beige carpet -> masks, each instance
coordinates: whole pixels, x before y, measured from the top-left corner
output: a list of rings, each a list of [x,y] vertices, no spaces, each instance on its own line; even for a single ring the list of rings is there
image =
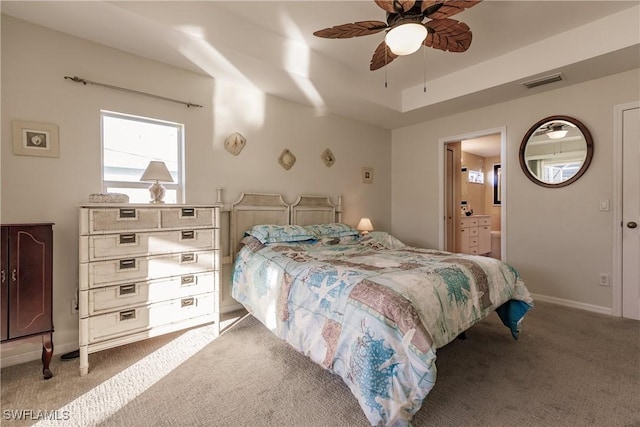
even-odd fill
[[[212,340],[212,331],[206,327],[156,338],[90,355],[90,374],[84,378],[78,376],[78,360],[64,362],[54,355],[52,366],[54,377],[48,381],[41,380],[39,362],[32,362],[2,369],[2,425],[201,426],[368,426],[357,403],[340,379],[315,365],[271,334],[255,319],[247,317],[228,329],[220,338]],[[640,322],[605,316],[538,302],[525,320],[521,339],[515,342],[495,314],[468,331],[468,339],[456,341],[438,351],[438,381],[414,420],[414,426],[640,426]],[[37,422],[48,415],[59,421]],[[21,413],[23,421],[14,420]]]

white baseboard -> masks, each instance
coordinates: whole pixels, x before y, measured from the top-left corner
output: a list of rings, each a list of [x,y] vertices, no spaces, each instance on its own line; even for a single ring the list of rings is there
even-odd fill
[[[610,307],[606,307],[589,304],[555,297],[531,293],[534,300],[534,305],[536,300],[547,302],[563,306],[580,309],[601,314],[613,316],[613,309]]]
[[[35,350],[4,357],[0,358],[0,367],[3,368],[36,360],[40,360],[42,356],[42,347],[39,345],[37,350]],[[53,358],[78,349],[78,341],[74,342],[60,344],[54,343],[54,351]]]

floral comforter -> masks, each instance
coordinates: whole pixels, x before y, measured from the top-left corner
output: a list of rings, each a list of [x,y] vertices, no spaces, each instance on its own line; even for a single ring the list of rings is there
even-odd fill
[[[444,345],[495,310],[517,340],[521,320],[532,305],[532,299],[517,272],[507,264],[488,257],[456,254],[407,246],[385,233],[375,233],[368,237],[345,243],[339,240],[264,244],[250,235],[243,240],[244,245],[236,259],[233,275],[233,297],[245,306],[249,312],[280,337],[318,364],[340,376],[349,387],[372,425],[408,425],[436,381],[436,349]]]

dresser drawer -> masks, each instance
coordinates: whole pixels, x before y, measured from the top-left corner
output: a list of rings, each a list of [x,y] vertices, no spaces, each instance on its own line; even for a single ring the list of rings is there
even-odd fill
[[[212,249],[214,245],[216,229],[190,229],[186,230],[147,232],[133,232],[87,236],[80,236],[80,262],[84,262],[114,258],[182,252],[187,251]]]
[[[80,264],[80,288],[84,289],[98,287],[107,285],[164,278],[176,275],[183,275],[208,271],[212,271],[217,268],[216,257],[220,256],[218,250],[196,252],[188,252],[176,254],[125,258]]]
[[[486,218],[480,218],[479,221],[479,226],[490,226],[491,224],[491,218]]]
[[[149,305],[141,307],[126,309],[111,313],[96,316],[88,318],[88,336],[89,344],[126,335],[133,333],[151,329],[157,327],[215,313],[219,309],[216,307],[217,299],[214,293],[207,293]]]
[[[160,209],[160,223],[162,228],[177,228],[200,227],[215,227],[215,217],[213,208],[181,207],[183,208],[164,209]]]
[[[135,282],[101,288],[95,288],[88,291],[88,316],[126,308],[191,296],[218,290],[218,286],[214,272],[207,273],[193,274],[173,277],[166,280]]]
[[[478,236],[479,232],[478,228],[476,227],[472,227],[474,228],[469,228],[469,236],[472,237]]]
[[[93,208],[81,210],[80,225],[80,235],[93,234],[100,234],[110,232],[142,230],[159,228],[159,210],[150,208],[126,207],[119,207],[115,208]]]
[[[460,227],[462,228],[477,227],[478,225],[478,219],[474,217],[468,217],[466,218],[461,218],[460,221]]]

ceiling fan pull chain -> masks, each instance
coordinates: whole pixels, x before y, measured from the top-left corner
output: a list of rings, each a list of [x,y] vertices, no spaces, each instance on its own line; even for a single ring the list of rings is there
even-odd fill
[[[385,47],[385,64],[384,68],[385,74],[385,88],[389,87],[388,86],[387,71],[387,64],[388,66],[387,59],[387,47]]]
[[[427,70],[426,55],[426,45],[423,44],[423,51],[424,69],[424,83],[423,92],[426,93],[426,89],[427,73],[426,68]]]

